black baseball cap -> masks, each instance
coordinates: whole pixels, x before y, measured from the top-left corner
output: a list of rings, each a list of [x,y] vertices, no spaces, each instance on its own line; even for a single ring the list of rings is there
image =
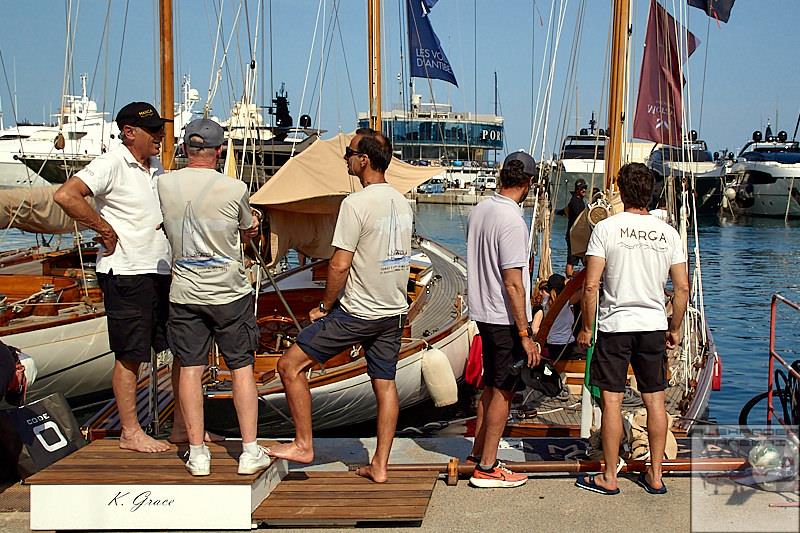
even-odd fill
[[[162,118],[154,106],[145,102],[132,102],[121,108],[117,114],[115,121],[120,129],[126,125],[135,126],[152,129],[160,128],[166,122],[173,122],[173,120]]]
[[[588,189],[588,186],[586,182],[583,178],[580,178],[575,182],[574,191],[584,190]]]
[[[559,274],[552,274],[547,281],[547,290],[555,290],[558,295],[562,292],[566,284],[566,280],[564,276]]]
[[[536,175],[536,163],[533,157],[527,153],[521,150],[513,152],[506,157],[503,164],[504,168],[510,161],[519,161],[523,163],[523,172],[529,176],[533,176]]]
[[[184,142],[189,146],[195,148],[208,148],[221,146],[224,142],[224,128],[214,120],[204,118],[200,118],[188,123],[185,127]]]

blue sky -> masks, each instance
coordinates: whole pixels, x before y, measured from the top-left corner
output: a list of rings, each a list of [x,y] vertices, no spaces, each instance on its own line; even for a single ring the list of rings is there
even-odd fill
[[[800,109],[800,76],[797,69],[797,28],[800,23],[800,0],[737,0],[729,23],[718,26],[697,9],[688,9],[688,26],[702,42],[688,64],[693,128],[699,128],[702,98],[702,126],[700,133],[713,149],[737,149],[770,118],[774,129],[786,129],[791,137]],[[493,72],[497,71],[500,113],[506,118],[506,150],[527,148],[531,135],[531,108],[536,96],[551,0],[439,0],[430,17],[459,81],[459,89],[435,80],[431,84],[437,102],[449,102],[458,110],[492,112],[494,108]],[[263,77],[268,96],[271,70],[274,90],[285,81],[294,117],[307,112],[318,126],[331,132],[354,129],[356,111],[366,111],[366,12],[364,0],[266,0],[262,3],[272,12],[272,62],[267,42]],[[126,31],[122,33],[126,0],[112,0],[106,44],[102,37],[108,4],[97,0],[73,0],[72,17],[77,21],[71,90],[78,92],[78,73],[89,73],[93,98],[109,112],[132,100],[158,101],[157,1],[130,0]],[[19,118],[37,121],[57,109],[64,73],[66,2],[55,0],[1,0],[0,42],[4,71],[0,72],[0,92],[6,125],[13,124],[12,97],[15,76]],[[558,119],[579,0],[569,0],[559,49],[548,138],[549,151],[564,132],[555,125],[565,122],[567,133],[584,124],[593,110],[601,116],[605,63],[611,0],[587,0],[576,78],[579,107],[571,107],[566,119]],[[205,101],[211,79],[218,8],[222,0],[175,0],[175,78],[187,73]],[[248,32],[254,37],[259,1],[224,0],[221,19],[226,40],[240,6],[239,18],[218,94],[212,102],[213,112],[223,118],[243,91],[242,72],[249,59]],[[400,102],[400,30],[401,0],[384,0],[384,104]],[[638,77],[649,0],[634,0],[633,79]],[[339,25],[334,31],[333,45],[323,54],[326,65],[321,99],[318,77],[324,18],[325,40],[331,39],[330,15],[337,4]],[[417,92],[430,99],[429,83],[417,80]],[[662,0],[662,5],[675,14],[679,0]],[[310,55],[311,61],[305,97],[302,92]],[[254,51],[261,64],[261,44]],[[705,62],[705,90],[701,92]],[[321,8],[320,25],[314,25]]]

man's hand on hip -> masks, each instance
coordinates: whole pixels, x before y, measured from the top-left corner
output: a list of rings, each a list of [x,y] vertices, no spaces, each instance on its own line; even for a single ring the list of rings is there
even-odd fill
[[[93,238],[94,242],[102,245],[105,250],[104,256],[109,256],[114,253],[118,240],[118,236],[114,230],[109,224],[108,227],[101,232],[97,236]]]

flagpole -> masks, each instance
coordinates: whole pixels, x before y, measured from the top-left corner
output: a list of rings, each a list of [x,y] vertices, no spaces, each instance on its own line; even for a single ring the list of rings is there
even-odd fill
[[[608,128],[609,139],[606,146],[605,179],[605,188],[612,192],[615,187],[614,179],[620,166],[622,149],[624,118],[624,102],[626,87],[627,58],[626,47],[629,35],[630,17],[630,0],[613,0],[613,19],[611,65],[609,95]]]
[[[369,89],[370,127],[376,131],[382,131],[381,100],[381,53],[380,46],[381,42],[380,7],[380,0],[367,0],[368,10],[368,45]]]

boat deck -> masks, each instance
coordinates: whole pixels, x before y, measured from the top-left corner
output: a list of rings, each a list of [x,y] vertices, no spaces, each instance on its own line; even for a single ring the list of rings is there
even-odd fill
[[[442,317],[453,317],[457,314],[456,301],[459,295],[466,298],[467,290],[466,279],[456,262],[434,254],[428,254],[429,259],[431,260],[434,274],[437,276],[430,286],[430,294],[426,304],[412,322],[412,337],[416,338],[427,337],[424,332],[434,333],[438,325],[443,323]]]

